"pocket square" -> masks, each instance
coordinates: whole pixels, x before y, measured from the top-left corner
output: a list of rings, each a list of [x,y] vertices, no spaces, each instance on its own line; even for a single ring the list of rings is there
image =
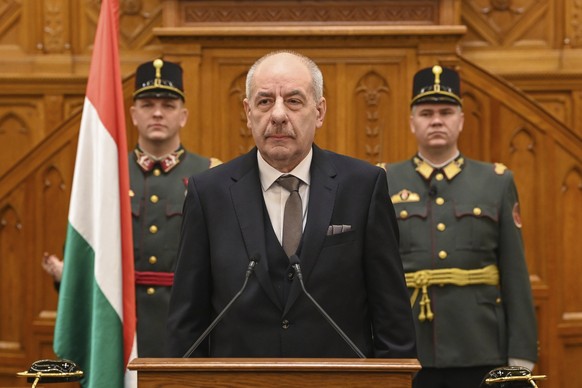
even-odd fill
[[[339,234],[351,231],[351,225],[329,225],[327,231],[327,236],[330,236]]]

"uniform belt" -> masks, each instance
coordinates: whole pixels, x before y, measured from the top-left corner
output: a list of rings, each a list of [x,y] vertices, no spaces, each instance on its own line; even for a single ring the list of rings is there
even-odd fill
[[[418,296],[419,290],[422,290],[422,295],[419,304],[420,308],[419,321],[424,322],[427,318],[430,322],[434,318],[434,314],[431,310],[430,301],[427,290],[429,286],[436,285],[454,285],[458,286],[477,285],[499,285],[499,273],[496,265],[490,265],[479,269],[469,270],[465,270],[458,268],[451,268],[427,270],[422,270],[405,274],[406,283],[407,287],[415,289],[410,299],[412,307]]]
[[[139,271],[135,271],[135,285],[158,286],[172,286],[174,279],[174,273],[170,272]]]

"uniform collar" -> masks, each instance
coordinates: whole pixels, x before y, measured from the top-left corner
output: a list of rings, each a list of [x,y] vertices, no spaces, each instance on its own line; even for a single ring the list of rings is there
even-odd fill
[[[456,158],[447,164],[439,168],[436,168],[424,160],[418,155],[413,158],[413,162],[416,167],[416,171],[426,180],[429,180],[433,174],[438,171],[443,173],[447,180],[451,180],[461,172],[464,165],[464,159],[460,153]]]
[[[135,148],[134,153],[136,157],[136,162],[144,172],[148,172],[152,170],[157,163],[165,174],[166,173],[179,164],[183,157],[185,152],[184,148],[181,145],[177,150],[171,153],[159,158],[157,158],[145,152],[138,148]]]

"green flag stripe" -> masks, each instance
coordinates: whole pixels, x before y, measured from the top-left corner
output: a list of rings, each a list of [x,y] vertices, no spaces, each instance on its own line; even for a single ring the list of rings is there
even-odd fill
[[[73,361],[84,371],[85,375],[82,381],[82,386],[95,387],[102,387],[123,388],[123,377],[125,369],[122,350],[119,344],[123,342],[122,333],[122,323],[119,317],[95,281],[94,271],[95,263],[95,254],[93,249],[82,236],[69,223],[65,251],[65,255],[69,261],[65,267],[60,288],[59,311],[56,323],[54,349],[58,356]]]

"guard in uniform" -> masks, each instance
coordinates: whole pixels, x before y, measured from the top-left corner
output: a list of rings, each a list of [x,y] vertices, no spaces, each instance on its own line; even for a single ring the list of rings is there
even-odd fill
[[[133,230],[136,286],[138,355],[142,357],[163,357],[167,314],[177,257],[183,206],[188,177],[221,163],[218,159],[204,157],[188,152],[180,143],[179,133],[188,116],[185,109],[181,67],[177,64],[157,59],[139,66],[136,72],[134,103],[131,109],[133,121],[138,129],[138,144],[129,156],[130,192],[133,220]]]
[[[414,77],[411,107],[411,130],[417,139],[418,153],[408,160],[394,164],[380,164],[386,169],[390,195],[396,211],[400,233],[400,248],[415,319],[418,354],[423,368],[415,378],[414,387],[478,387],[485,374],[493,368],[510,364],[532,368],[537,358],[537,328],[528,273],[523,249],[518,197],[512,173],[502,164],[481,162],[466,158],[459,151],[457,141],[463,125],[463,117],[459,75],[452,69],[435,66],[419,71]]]

